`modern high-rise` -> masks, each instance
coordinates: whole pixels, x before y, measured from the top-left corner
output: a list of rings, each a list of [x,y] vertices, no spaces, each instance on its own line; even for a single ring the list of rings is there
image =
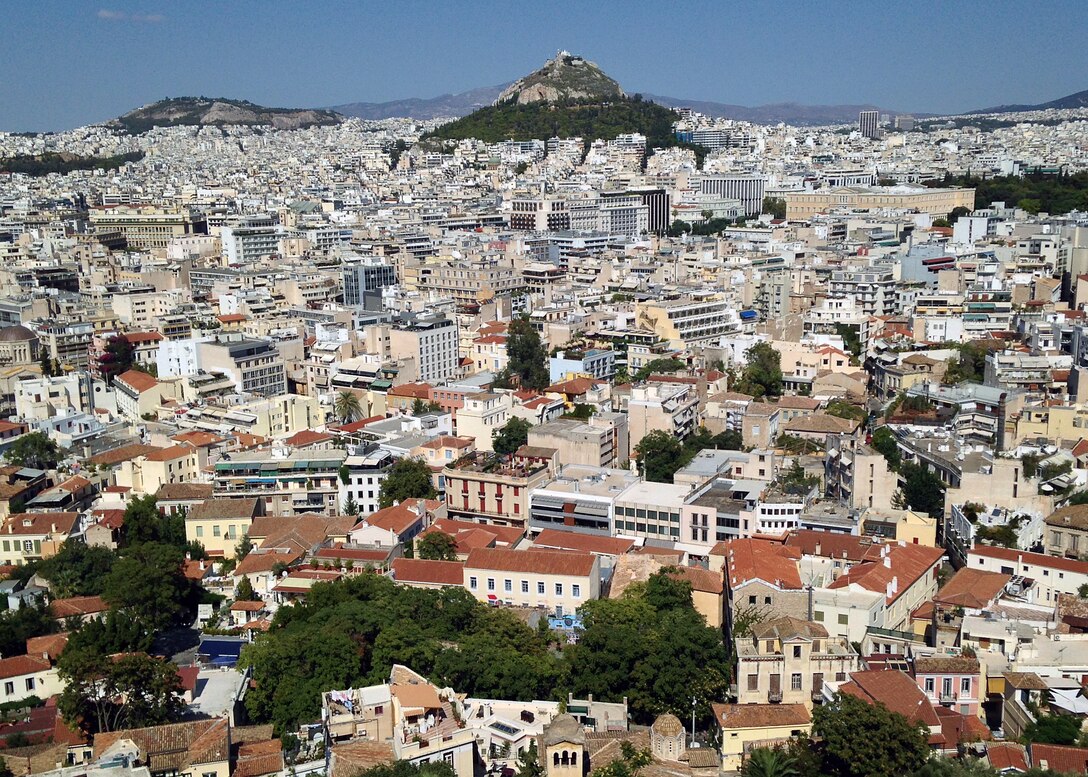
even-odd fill
[[[376,298],[380,300],[381,290],[385,287],[393,285],[397,282],[395,268],[376,257],[364,257],[358,260],[345,263],[342,267],[342,274],[344,294],[344,304],[350,306],[364,306],[367,298]]]
[[[417,364],[417,380],[425,382],[442,381],[456,376],[459,361],[458,332],[456,321],[442,315],[420,314],[416,316],[407,317],[393,327],[390,333],[390,351],[397,356],[414,357]]]
[[[859,131],[865,138],[875,139],[879,137],[879,120],[880,116],[879,111],[871,110],[867,110],[859,112],[859,119],[858,123]]]
[[[279,253],[279,241],[284,235],[282,229],[269,214],[231,217],[221,230],[221,238],[223,255],[229,265],[236,266],[249,264],[260,258]]]

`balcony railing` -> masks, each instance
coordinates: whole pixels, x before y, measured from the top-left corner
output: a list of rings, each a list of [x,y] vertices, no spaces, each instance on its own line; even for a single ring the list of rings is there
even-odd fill
[[[769,690],[768,693],[768,701],[771,703],[779,703],[782,701],[783,695],[781,690]]]

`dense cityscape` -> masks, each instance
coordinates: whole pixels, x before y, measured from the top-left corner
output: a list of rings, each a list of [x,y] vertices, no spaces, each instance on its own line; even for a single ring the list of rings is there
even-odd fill
[[[857,105],[843,118],[748,122],[711,103],[681,104],[628,91],[582,52],[559,51],[539,69],[450,114],[378,118],[375,104],[294,110],[207,96],[164,98],[109,121],[49,132],[0,131],[0,776],[8,777],[819,777],[1088,774],[1088,95],[954,115],[910,114]]]

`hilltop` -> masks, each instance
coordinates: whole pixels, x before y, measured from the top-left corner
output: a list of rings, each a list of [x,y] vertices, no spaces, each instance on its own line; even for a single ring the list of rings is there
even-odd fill
[[[339,123],[344,118],[331,110],[270,108],[257,105],[248,101],[223,98],[188,97],[165,99],[139,108],[107,123],[131,134],[139,134],[158,126],[187,126],[270,125],[278,129],[299,129],[314,126],[325,126]]]
[[[1026,112],[1056,109],[1071,109],[1088,108],[1088,90],[1085,90],[1047,102],[1033,105],[1025,104],[1015,104],[998,106],[979,110],[971,113],[1007,113]]]
[[[578,101],[597,102],[625,98],[625,94],[616,81],[607,75],[594,63],[562,50],[538,70],[516,81],[505,89],[495,101],[496,105],[508,102],[513,102],[521,105],[541,102],[554,103],[565,101]]]
[[[646,136],[648,148],[678,145],[672,129],[678,115],[670,109],[642,99],[641,95],[627,96],[615,80],[607,76],[592,62],[566,52],[561,52],[556,58],[547,62],[541,69],[516,81],[504,90],[493,105],[481,108],[466,116],[435,129],[423,137],[441,140],[456,140],[473,138],[486,142],[573,137],[610,140],[621,134],[638,132]]]

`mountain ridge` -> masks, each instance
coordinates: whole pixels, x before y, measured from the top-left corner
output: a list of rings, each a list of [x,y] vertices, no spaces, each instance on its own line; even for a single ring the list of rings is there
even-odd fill
[[[1015,104],[1005,105],[969,112],[972,113],[1013,113],[1055,109],[1067,109],[1088,108],[1088,91],[1087,89],[1043,103],[1035,104]]]
[[[278,129],[299,129],[314,126],[327,126],[341,122],[343,117],[328,109],[306,109],[272,108],[258,105],[248,101],[228,98],[210,98],[202,96],[166,98],[140,107],[111,120],[105,124],[132,134],[141,134],[157,126],[249,126],[270,125]]]

